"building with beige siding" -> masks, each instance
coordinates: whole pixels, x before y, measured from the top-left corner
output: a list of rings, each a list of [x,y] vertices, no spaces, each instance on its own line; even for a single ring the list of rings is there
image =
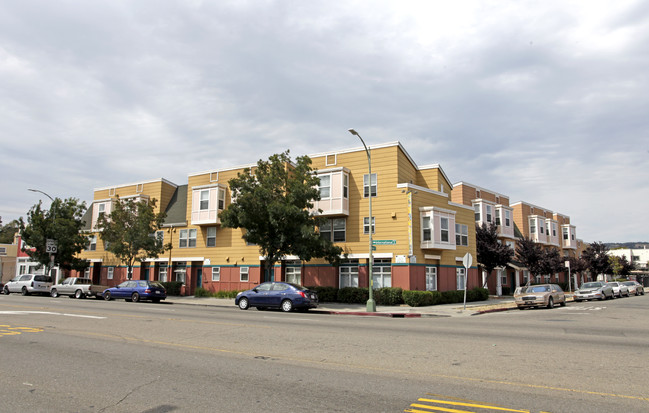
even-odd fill
[[[127,278],[125,266],[105,251],[95,225],[99,214],[110,212],[116,197],[138,200],[157,200],[156,209],[168,213],[163,228],[157,235],[174,247],[163,256],[150,258],[134,269],[133,278],[184,282],[184,294],[193,294],[198,286],[213,291],[247,289],[266,280],[280,280],[299,283],[306,286],[368,287],[369,231],[374,231],[373,274],[375,288],[389,286],[412,290],[454,290],[463,288],[466,274],[461,260],[467,252],[476,255],[474,208],[451,199],[452,184],[438,164],[418,166],[399,142],[370,146],[372,162],[372,176],[368,175],[367,155],[364,148],[346,149],[311,155],[312,166],[320,179],[321,200],[317,202],[313,212],[329,219],[318,231],[344,250],[344,260],[341,266],[333,267],[323,260],[302,261],[298,256],[284,257],[269,274],[264,274],[264,259],[256,245],[246,245],[241,229],[223,228],[218,214],[232,202],[228,181],[244,171],[249,165],[190,173],[186,184],[178,185],[162,179],[96,189],[93,201],[85,217],[90,243],[82,255],[93,263],[87,273],[94,281],[113,286]],[[469,269],[467,284],[469,289],[481,285],[476,265]],[[369,217],[368,196],[372,196],[372,217]]]

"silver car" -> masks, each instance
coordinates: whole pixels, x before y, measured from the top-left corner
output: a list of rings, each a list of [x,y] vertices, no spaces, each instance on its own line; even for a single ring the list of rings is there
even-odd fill
[[[44,275],[28,274],[24,274],[14,278],[4,286],[4,294],[15,293],[21,293],[22,295],[37,294],[45,294],[49,295],[52,284],[52,280],[50,276]]]
[[[635,294],[636,296],[640,295],[644,295],[644,286],[638,282],[636,281],[626,281],[622,283],[627,286],[629,290],[629,294]]]
[[[589,282],[582,284],[579,289],[575,290],[574,297],[574,301],[579,302],[585,300],[589,300],[596,299],[603,300],[609,298],[614,298],[614,293],[612,287],[606,283],[597,281],[598,282]]]
[[[613,290],[615,296],[619,297],[620,298],[624,296],[629,297],[629,291],[627,286],[621,282],[608,282],[607,284],[611,286]]]

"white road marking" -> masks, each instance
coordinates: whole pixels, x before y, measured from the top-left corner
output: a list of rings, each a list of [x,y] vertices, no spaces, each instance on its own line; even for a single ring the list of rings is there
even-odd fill
[[[33,314],[56,315],[61,316],[76,317],[81,318],[102,319],[106,319],[106,317],[93,316],[87,315],[74,314],[64,313],[49,312],[33,311],[0,311],[0,314],[14,315]]]

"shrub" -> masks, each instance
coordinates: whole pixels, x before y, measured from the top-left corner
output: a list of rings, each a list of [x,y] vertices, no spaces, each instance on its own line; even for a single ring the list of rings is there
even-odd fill
[[[386,305],[399,305],[404,303],[403,294],[402,288],[396,287],[384,287],[374,291],[375,299],[377,304]]]
[[[172,296],[178,296],[180,295],[181,287],[183,283],[178,281],[173,281],[171,282],[161,282],[161,284],[165,287],[167,295]]]
[[[369,292],[368,288],[350,287],[345,287],[338,290],[338,294],[337,296],[338,302],[353,304],[351,303],[358,304],[365,303],[369,297]]]
[[[313,286],[315,287],[306,287],[309,289],[316,292],[318,297],[318,302],[337,302],[338,293],[338,289],[334,287]]]
[[[440,303],[443,304],[459,303],[464,301],[464,290],[451,290],[449,291],[443,291],[441,294],[441,299]]]
[[[467,291],[467,301],[481,301],[488,300],[489,298],[489,293],[488,289],[479,287],[476,287],[472,289],[472,290]],[[472,293],[473,300],[468,300],[468,295],[469,291],[473,292]],[[503,289],[505,288],[507,287],[503,287]]]
[[[195,292],[194,296],[197,297],[211,297],[212,295],[212,293],[206,289],[201,287],[200,287],[196,289]]]
[[[214,293],[212,293],[212,296],[216,298],[230,298],[234,299],[240,291],[244,291],[242,290],[230,290],[232,291],[225,290],[221,290]]]
[[[403,291],[402,294],[404,302],[408,305],[412,307],[428,306],[438,304],[441,299],[441,293],[438,291]]]

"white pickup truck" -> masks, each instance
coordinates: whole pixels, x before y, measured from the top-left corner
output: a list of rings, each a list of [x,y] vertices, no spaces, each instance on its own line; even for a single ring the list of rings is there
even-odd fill
[[[61,295],[65,295],[79,299],[81,298],[90,297],[102,298],[103,292],[109,286],[99,285],[94,285],[91,279],[87,278],[72,277],[68,277],[61,283],[52,286],[50,292],[51,297],[57,297]]]

